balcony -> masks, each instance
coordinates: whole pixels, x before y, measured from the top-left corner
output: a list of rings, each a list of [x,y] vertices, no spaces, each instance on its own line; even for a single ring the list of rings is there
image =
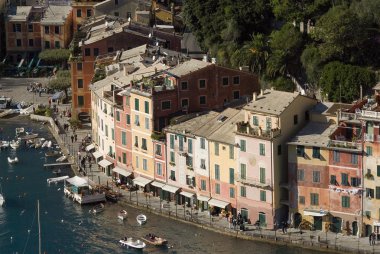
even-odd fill
[[[274,189],[272,187],[271,179],[265,179],[265,181],[259,181],[261,180],[257,178],[247,177],[243,177],[239,174],[235,174],[236,181],[241,183],[244,184],[259,188],[270,190]]]
[[[361,145],[359,142],[355,142],[335,140],[330,140],[328,146],[328,147],[335,148],[339,150],[355,150],[360,151],[361,149]]]
[[[236,124],[236,133],[253,137],[268,139],[272,139],[275,138],[281,134],[281,130],[277,128],[278,129],[267,130],[263,130],[259,127],[252,128],[249,123],[248,123],[241,122]]]
[[[376,119],[380,120],[380,112],[373,111],[363,110],[361,112],[361,117],[365,118],[369,118]]]

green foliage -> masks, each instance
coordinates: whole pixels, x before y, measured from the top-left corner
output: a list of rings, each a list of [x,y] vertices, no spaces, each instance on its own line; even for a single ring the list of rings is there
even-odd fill
[[[53,112],[51,108],[47,108],[44,113],[45,116],[50,117],[53,115]]]
[[[304,50],[302,53],[301,57],[301,61],[302,65],[305,70],[305,73],[309,82],[314,85],[317,84],[317,83],[319,79],[322,66],[322,58],[319,52],[318,48],[313,45],[308,45]]]
[[[360,92],[360,86],[362,86],[364,92],[367,88],[368,89],[374,85],[376,81],[375,78],[375,74],[367,69],[358,66],[354,66],[340,63],[341,62],[332,62],[325,65],[323,69],[321,74],[320,83],[323,95],[329,99],[327,100],[338,102],[338,101],[347,102],[351,102],[359,98]]]
[[[290,79],[282,77],[279,77],[273,81],[272,86],[277,90],[291,92],[295,91],[294,90],[294,85],[292,81]]]
[[[76,117],[72,117],[69,121],[70,126],[72,129],[76,129],[80,128],[81,124],[81,123]]]
[[[55,90],[64,91],[67,99],[68,97],[67,89],[71,87],[71,75],[69,70],[59,70],[56,75],[56,76],[51,79],[48,84],[49,87]]]
[[[92,80],[93,84],[94,83],[105,78],[106,78],[106,74],[104,69],[97,69]]]
[[[68,61],[70,55],[70,51],[67,49],[46,49],[39,53],[39,58],[51,64],[62,64],[63,62],[67,62],[67,59]]]

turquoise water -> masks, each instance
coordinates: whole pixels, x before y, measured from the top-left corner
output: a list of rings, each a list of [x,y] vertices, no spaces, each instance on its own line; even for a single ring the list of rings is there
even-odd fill
[[[156,215],[144,212],[148,217],[148,223],[143,226],[138,226],[134,217],[142,211],[128,207],[122,207],[128,211],[128,219],[122,222],[117,219],[117,212],[122,208],[120,204],[106,203],[106,211],[95,216],[88,213],[90,206],[80,206],[64,196],[62,183],[50,185],[46,185],[46,179],[55,176],[51,171],[44,169],[42,165],[46,163],[43,150],[38,149],[30,149],[23,146],[16,150],[0,151],[0,179],[6,202],[5,206],[0,208],[0,254],[23,253],[33,254],[38,253],[37,200],[40,200],[40,205],[42,253],[97,253],[101,254],[116,253],[141,253],[143,252],[124,248],[118,245],[118,239],[126,235],[134,237],[141,237],[149,233],[164,236],[174,248],[166,249],[149,246],[144,249],[143,253],[257,253],[266,254],[279,253],[283,254],[298,253],[310,254],[314,252],[298,249],[293,249],[232,238],[219,234],[203,230],[193,226],[176,222]],[[8,120],[0,120],[0,127],[4,129],[0,135],[0,139],[14,136],[15,127],[29,127],[47,139],[52,139],[46,128],[39,123],[31,123],[25,118],[16,117]],[[13,156],[17,155],[20,161],[17,165],[9,165],[6,159],[9,155]]]

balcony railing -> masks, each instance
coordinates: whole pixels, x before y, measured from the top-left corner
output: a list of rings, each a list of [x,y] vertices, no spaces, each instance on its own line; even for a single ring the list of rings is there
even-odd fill
[[[361,111],[361,115],[362,117],[373,118],[380,119],[380,112],[371,111],[363,110]]]
[[[264,138],[271,139],[276,137],[280,135],[281,134],[281,130],[279,129],[263,130],[260,128],[256,128],[258,127],[252,128],[249,123],[240,122],[242,123],[237,123],[236,128],[236,132],[240,134],[247,135],[260,138]]]
[[[357,150],[361,150],[361,144],[357,142],[342,141],[338,140],[330,140],[328,146],[329,147],[340,148],[344,149]]]
[[[247,177],[243,176],[239,174],[235,174],[236,181],[241,182],[241,183],[251,185],[260,188],[272,190],[272,184],[271,179],[262,179],[266,181],[259,181],[261,180],[257,178]]]
[[[342,120],[356,120],[358,119],[358,115],[354,113],[340,112],[339,115],[339,119]]]

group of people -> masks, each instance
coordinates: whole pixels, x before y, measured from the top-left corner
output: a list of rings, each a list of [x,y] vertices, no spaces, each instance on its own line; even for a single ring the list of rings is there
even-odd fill
[[[34,82],[36,83],[30,83],[28,87],[27,86],[27,91],[31,92],[35,93],[33,94],[39,93],[39,95],[40,97],[42,92],[46,93],[48,92],[48,88],[46,87],[42,87],[42,84],[40,83]]]
[[[226,214],[227,222],[229,219],[229,223],[230,225],[232,224],[234,230],[238,229],[243,230],[244,230],[244,221],[243,216],[239,212],[237,216],[235,215],[234,215],[230,217],[229,214],[229,213]]]
[[[377,237],[375,233],[373,231],[369,236],[369,242],[370,246],[375,245],[376,245],[376,239]]]

